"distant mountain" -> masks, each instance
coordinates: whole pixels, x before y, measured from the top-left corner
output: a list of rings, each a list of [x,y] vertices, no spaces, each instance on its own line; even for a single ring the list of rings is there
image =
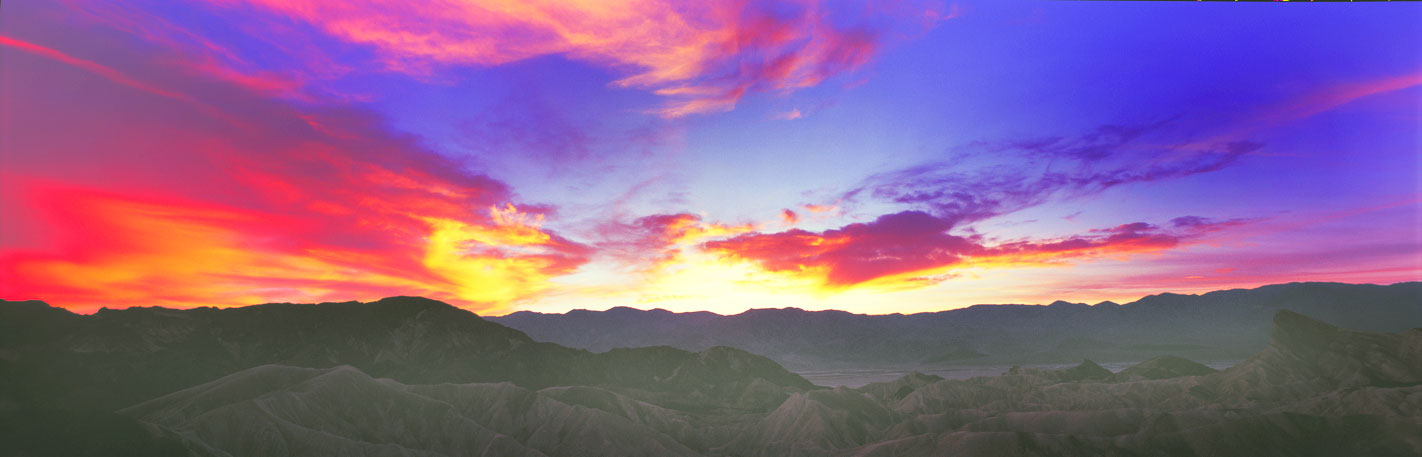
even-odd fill
[[[1000,375],[957,380],[919,374],[855,389],[816,387],[767,358],[720,345],[694,352],[663,346],[593,352],[549,344],[437,301],[400,296],[372,303],[276,304],[230,309],[132,309],[81,316],[37,302],[0,302],[0,455],[251,456],[357,455],[372,456],[901,456],[955,455],[1172,456],[1420,455],[1422,447],[1422,328],[1387,334],[1348,330],[1287,310],[1273,311],[1266,343],[1244,362],[1219,372],[1180,357],[1160,357],[1114,373],[1089,360],[1061,371],[1017,366]],[[1177,296],[1108,308],[1079,305],[978,307],[952,314],[976,319],[952,324],[1020,322],[1030,330],[1048,327],[1042,320],[1057,319],[1072,330],[1056,336],[1072,338],[1092,321],[1071,313],[1108,313],[1100,320],[1171,316],[1186,324],[1218,307],[1257,308],[1260,302],[1197,303]],[[1354,293],[1359,286],[1292,285],[1234,293],[1239,295],[1299,293],[1301,286]],[[790,330],[804,312],[772,311],[758,317]],[[838,319],[869,323],[846,313],[809,313],[822,332]],[[1396,286],[1364,288],[1375,299],[1410,290]],[[1330,310],[1334,299],[1297,299],[1301,305]]]
[[[675,313],[659,309],[646,311],[620,307],[601,312],[577,310],[562,314],[520,312],[488,319],[520,330],[535,339],[598,352],[613,348],[664,345],[694,351],[716,346],[730,346],[766,356],[791,369],[827,370],[844,367],[909,366],[928,364],[968,364],[999,365],[1072,362],[1087,358],[1104,362],[1133,362],[1164,355],[1181,356],[1196,360],[1240,360],[1268,344],[1271,315],[1282,309],[1307,314],[1338,325],[1369,331],[1394,332],[1422,325],[1422,281],[1382,286],[1329,283],[1291,283],[1246,290],[1226,290],[1197,295],[1157,294],[1123,305],[1107,302],[1091,305],[1058,301],[1049,305],[980,305],[948,311],[907,315],[863,315],[837,311],[811,312],[793,308],[756,309],[727,317],[707,312]]]
[[[1124,371],[1154,373],[1159,380],[1115,376],[1089,361],[1065,370],[1015,369],[1004,375],[953,381],[921,374],[861,388],[811,389],[792,393],[772,409],[760,412],[725,409],[690,411],[665,408],[613,390],[593,387],[526,388],[507,383],[438,384],[420,385],[375,378],[350,365],[319,369],[272,365],[254,367],[121,410],[169,439],[179,439],[198,456],[364,455],[369,456],[845,456],[1017,455],[1064,456],[1410,456],[1422,453],[1422,328],[1391,335],[1344,330],[1288,311],[1278,311],[1268,347],[1233,369],[1202,375],[1184,375],[1172,369],[1191,366],[1189,360],[1157,360]]]
[[[1416,420],[1422,398],[1422,329],[1396,334],[1377,334],[1347,331],[1285,311],[1279,311],[1269,347],[1239,366],[1215,374],[1122,382],[1115,378],[1072,381],[1077,373],[1098,371],[1090,362],[1062,371],[1018,369],[1002,376],[936,381],[918,374],[899,381],[860,388],[811,391],[795,395],[767,417],[763,430],[800,430],[792,435],[772,432],[749,436],[744,448],[775,450],[747,455],[841,455],[850,456],[973,455],[1290,455],[1416,455],[1422,451],[1422,424]],[[881,400],[876,406],[859,404],[862,393]],[[868,433],[835,433],[839,430],[860,430]]]
[[[417,384],[491,382],[506,381],[527,388],[558,386],[605,386],[637,393],[644,398],[687,409],[729,407],[755,410],[775,407],[787,394],[814,387],[807,381],[763,357],[732,348],[714,347],[695,352],[666,347],[652,347],[593,353],[534,340],[523,333],[483,319],[474,314],[434,300],[396,296],[372,303],[272,304],[227,309],[201,308],[182,310],[159,308],[104,309],[92,315],[79,315],[38,302],[0,302],[0,411],[19,409],[80,409],[110,411],[250,368],[271,364],[322,369],[346,365],[372,376]]]

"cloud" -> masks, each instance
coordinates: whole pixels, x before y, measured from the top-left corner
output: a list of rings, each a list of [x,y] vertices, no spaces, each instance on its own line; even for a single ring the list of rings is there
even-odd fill
[[[609,68],[623,75],[614,85],[647,89],[670,100],[654,112],[666,118],[730,110],[749,92],[792,91],[821,84],[827,79],[862,67],[880,51],[893,28],[929,28],[939,19],[953,17],[934,5],[909,2],[894,9],[865,4],[812,1],[732,2],[684,2],[661,0],[619,0],[599,2],[480,0],[422,3],[385,1],[343,2],[272,0],[211,0],[230,14],[256,12],[270,23],[298,20],[340,41],[372,49],[378,65],[385,70],[425,76],[442,67],[464,65],[494,66],[552,54]]]
[[[688,213],[669,214],[655,214],[639,218],[629,223],[615,222],[605,223],[600,231],[605,239],[597,244],[600,254],[610,256],[624,263],[654,269],[673,260],[685,250],[707,239],[720,238],[750,232],[758,228],[753,224],[726,224],[705,222],[700,215]]]
[[[44,299],[68,307],[155,305],[233,305],[259,302],[366,299],[399,294],[427,295],[482,311],[501,309],[551,290],[550,278],[574,272],[592,255],[592,249],[541,227],[551,208],[519,203],[507,185],[426,150],[415,138],[390,132],[380,117],[354,107],[291,104],[234,81],[181,71],[184,56],[116,45],[98,51],[83,46],[94,38],[75,33],[42,45],[0,47],[0,55],[7,63],[4,86],[7,108],[27,115],[1,117],[6,135],[3,155],[6,223],[0,230],[0,297]],[[104,77],[97,83],[73,84],[89,73]],[[84,110],[54,100],[83,101]],[[222,106],[219,114],[201,108]]]
[[[245,30],[241,36],[247,40],[219,40],[216,27],[192,29],[161,16],[158,8],[146,8],[132,3],[83,0],[66,0],[61,3],[77,14],[66,15],[70,18],[115,29],[172,52],[182,54],[183,58],[166,62],[175,70],[220,80],[243,87],[252,92],[310,102],[317,101],[309,84],[312,80],[333,79],[351,72],[351,67],[336,62],[308,40],[298,36],[288,27],[269,27],[258,30]],[[281,62],[289,68],[267,68],[262,63],[270,63],[272,55],[290,55],[290,61]],[[247,26],[241,21],[230,21],[225,25],[235,27]],[[328,92],[322,96],[334,95]]]
[[[788,225],[793,225],[799,222],[800,219],[797,213],[789,209],[783,209],[781,215],[782,221]]]
[[[1161,146],[1156,141],[1142,142],[1143,137],[1164,136],[1167,121],[1141,125],[1105,125],[1075,137],[1053,137],[973,143],[963,152],[948,160],[927,163],[875,175],[841,197],[846,200],[868,197],[924,210],[955,225],[974,222],[1040,205],[1054,198],[1073,198],[1091,195],[1121,185],[1177,178],[1220,170],[1235,163],[1242,157],[1260,149],[1262,144],[1249,141],[1233,141],[1216,144],[1182,142]]]
[[[778,120],[793,120],[802,118],[804,116],[801,111],[797,108],[790,111],[777,114],[773,116],[773,119]]]
[[[1177,218],[1191,222],[1166,231],[1155,225],[1141,222],[1090,231],[1086,234],[1062,238],[990,243],[980,235],[959,236],[949,233],[955,222],[920,211],[906,211],[881,216],[870,222],[852,224],[818,233],[799,229],[775,233],[748,233],[721,240],[708,241],[702,244],[703,249],[725,258],[754,263],[765,270],[812,278],[828,288],[841,288],[870,283],[890,283],[915,287],[934,283],[926,279],[952,277],[951,269],[964,267],[1061,263],[1070,260],[1161,251],[1178,248],[1203,234],[1244,223],[1236,220],[1219,222],[1197,217]]]
[[[459,123],[461,144],[487,158],[513,157],[530,158],[553,167],[563,167],[592,157],[596,144],[607,141],[591,133],[594,129],[580,125],[564,115],[537,96],[538,91],[520,91],[505,97],[487,109],[468,119]]]
[[[873,222],[852,224],[840,228],[817,233],[798,229],[771,234],[753,233],[705,243],[704,248],[720,255],[754,262],[769,271],[797,273],[820,277],[826,285],[836,286],[857,284],[881,277],[930,269],[960,263],[964,256],[978,252],[982,247],[973,240],[946,234],[950,226],[945,221],[917,210],[881,216]]]
[[[135,80],[109,67],[90,61],[73,57],[64,53],[53,49],[4,36],[0,36],[0,45],[5,46],[69,65],[103,77],[117,83],[165,97],[191,102],[191,98],[183,94],[176,93]]]
[[[1203,135],[1179,133],[1189,129],[1179,117],[1144,123],[1103,125],[1074,136],[1045,136],[970,143],[945,160],[924,163],[871,176],[863,184],[844,193],[841,198],[848,201],[867,197],[923,210],[961,225],[1034,207],[1052,200],[1086,197],[1122,185],[1175,179],[1217,171],[1233,166],[1245,157],[1260,153],[1265,144],[1249,139],[1249,135],[1299,119],[1319,114],[1365,97],[1407,89],[1422,84],[1422,72],[1324,86],[1296,98],[1251,110],[1236,121],[1212,127]]]
[[[1258,115],[1269,123],[1281,123],[1313,116],[1353,102],[1365,97],[1402,90],[1422,85],[1422,71],[1410,73],[1322,87],[1303,96],[1280,105],[1272,107]]]

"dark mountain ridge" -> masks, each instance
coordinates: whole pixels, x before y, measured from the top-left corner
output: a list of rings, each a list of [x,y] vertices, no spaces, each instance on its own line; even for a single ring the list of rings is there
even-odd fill
[[[620,347],[666,345],[694,351],[717,345],[736,347],[766,356],[792,369],[824,370],[845,367],[963,364],[999,365],[1072,362],[1087,358],[1104,362],[1132,362],[1171,354],[1197,360],[1240,360],[1263,348],[1269,342],[1270,320],[1275,311],[1284,309],[1306,314],[1337,325],[1369,331],[1394,332],[1422,325],[1422,281],[1387,285],[1324,283],[1292,283],[1189,295],[1166,293],[1148,296],[1127,304],[1104,302],[1093,305],[1060,301],[1047,305],[976,305],[960,309],[918,314],[861,315],[838,311],[807,311],[795,308],[755,309],[731,316],[702,312],[681,314],[659,309],[646,311],[620,307],[601,312],[577,310],[564,314],[520,312],[488,319],[524,331],[535,339],[597,351]]]
[[[740,399],[751,386],[767,404],[740,403],[741,408],[772,407],[789,391],[814,387],[807,381],[760,356],[725,347],[712,347],[696,353],[668,347],[649,347],[596,353],[533,340],[530,336],[441,302],[417,297],[394,297],[368,303],[272,304],[235,308],[198,308],[183,310],[156,308],[105,309],[87,317],[37,302],[0,302],[0,391],[0,407],[88,408],[110,410],[257,366],[271,364],[316,368],[350,365],[370,375],[410,383],[509,382],[531,388],[608,385],[658,395],[690,409],[724,396]]]

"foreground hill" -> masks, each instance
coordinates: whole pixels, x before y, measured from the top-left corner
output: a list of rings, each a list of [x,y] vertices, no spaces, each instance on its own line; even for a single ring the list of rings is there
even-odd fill
[[[489,319],[525,332],[537,340],[597,351],[620,347],[665,345],[694,351],[720,345],[735,347],[766,356],[792,369],[832,369],[840,367],[907,366],[926,364],[1021,364],[1073,362],[1087,357],[1100,362],[1132,362],[1170,354],[1197,360],[1240,360],[1264,347],[1270,339],[1269,317],[1281,309],[1307,314],[1337,325],[1368,331],[1395,332],[1422,325],[1422,283],[1412,282],[1385,286],[1326,283],[1292,283],[1245,290],[1227,290],[1198,295],[1158,294],[1122,305],[1106,302],[1093,305],[1059,302],[1048,305],[981,305],[941,312],[906,315],[862,315],[836,311],[811,312],[798,309],[758,309],[727,317],[707,312],[675,313],[660,309],[645,311],[622,307],[600,312],[577,310],[562,314],[522,312]]]
[[[369,303],[273,304],[228,309],[202,308],[182,310],[159,308],[104,309],[92,315],[78,315],[38,302],[0,302],[0,411],[20,409],[81,409],[110,411],[250,368],[271,364],[322,369],[347,365],[372,376],[416,384],[506,382],[530,388],[557,386],[610,386],[685,409],[718,407],[773,408],[787,394],[814,386],[763,357],[730,348],[712,346],[696,353],[668,347],[652,347],[596,353],[535,341],[523,333],[483,319],[467,311],[437,301],[410,297],[395,297]]]
[[[274,365],[255,367],[121,410],[169,439],[180,440],[197,455],[240,456],[335,455],[400,456],[901,456],[957,455],[1094,456],[1411,456],[1422,452],[1422,329],[1387,335],[1345,330],[1287,311],[1277,312],[1269,345],[1238,367],[1202,375],[1184,374],[1203,370],[1186,360],[1162,358],[1115,375],[1088,361],[1067,370],[1014,369],[1001,376],[951,380],[918,374],[857,389],[817,389],[794,392],[769,411],[688,411],[665,408],[613,390],[591,387],[524,388],[510,383],[411,384],[375,378],[351,366],[316,369]]]

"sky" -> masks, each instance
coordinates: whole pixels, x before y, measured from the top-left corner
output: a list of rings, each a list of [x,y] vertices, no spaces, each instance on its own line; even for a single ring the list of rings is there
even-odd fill
[[[484,315],[625,307],[734,313],[753,308],[837,309],[874,314],[938,311],[982,303],[1125,302],[1162,291],[1189,293],[1299,281],[1388,284],[1422,278],[1422,5],[1035,1],[882,1],[452,0],[435,2],[275,0],[144,1],[14,0],[0,6],[0,299],[37,299],[78,312],[135,306],[191,307],[362,300],[398,295],[426,295]]]

